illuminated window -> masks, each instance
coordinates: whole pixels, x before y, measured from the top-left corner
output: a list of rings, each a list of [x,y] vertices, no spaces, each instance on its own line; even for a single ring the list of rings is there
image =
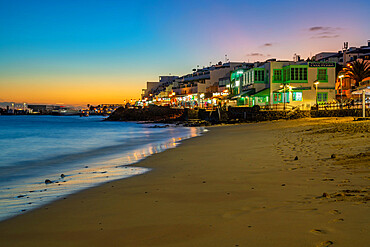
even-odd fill
[[[302,101],[302,92],[293,92],[292,99],[293,97],[293,101]]]
[[[290,102],[289,98],[289,94],[287,91],[285,94],[285,99],[284,97],[284,93],[282,92],[280,93],[274,93],[273,98],[273,102],[276,103],[284,103],[284,100],[287,104],[288,103]]]

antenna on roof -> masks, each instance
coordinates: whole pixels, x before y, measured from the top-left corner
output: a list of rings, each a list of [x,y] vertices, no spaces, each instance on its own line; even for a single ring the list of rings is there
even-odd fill
[[[344,51],[348,49],[348,42],[344,42],[343,51],[344,49]]]

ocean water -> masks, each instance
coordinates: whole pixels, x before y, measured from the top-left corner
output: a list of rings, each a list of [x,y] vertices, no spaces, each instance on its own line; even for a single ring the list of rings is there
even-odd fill
[[[0,221],[35,208],[74,192],[106,182],[142,174],[149,171],[149,169],[130,165],[148,156],[177,146],[181,140],[200,135],[204,130],[200,128],[171,127],[163,128],[151,128],[153,125],[130,122],[114,122],[102,121],[104,117],[52,116],[0,116]],[[45,183],[46,179],[52,180],[50,184]]]

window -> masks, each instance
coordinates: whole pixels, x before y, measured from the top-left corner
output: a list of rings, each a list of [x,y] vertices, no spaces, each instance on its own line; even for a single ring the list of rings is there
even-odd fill
[[[281,82],[282,80],[282,70],[279,69],[275,69],[273,72],[273,81]]]
[[[302,101],[302,92],[293,92],[292,98],[293,96],[293,101]]]
[[[307,68],[303,68],[302,67],[298,68],[291,68],[290,71],[290,79],[293,81],[307,81]]]
[[[319,70],[318,68],[317,76],[317,80],[322,81],[326,81],[328,80],[327,75],[327,69],[325,68],[320,68]]]
[[[285,95],[285,99],[284,97],[284,93],[274,93],[273,98],[273,102],[276,103],[284,103],[284,101],[287,103],[289,103],[289,92],[286,92]]]
[[[327,102],[328,100],[328,93],[322,92],[321,92],[317,94],[317,101],[320,102]]]
[[[264,81],[264,70],[254,70],[254,77],[255,81],[261,82]]]
[[[255,97],[258,104],[259,103],[268,103],[268,96],[263,96],[259,97]]]

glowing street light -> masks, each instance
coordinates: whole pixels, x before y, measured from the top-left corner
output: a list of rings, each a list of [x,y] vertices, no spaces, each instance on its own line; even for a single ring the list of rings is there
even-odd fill
[[[319,82],[317,79],[315,82],[314,80],[314,84],[316,87],[316,105],[318,111],[318,96],[317,91]]]
[[[345,76],[343,74],[339,76],[340,80],[341,92],[340,90],[341,94],[341,102],[340,103],[342,109],[342,101],[343,103],[342,98],[342,78]]]

